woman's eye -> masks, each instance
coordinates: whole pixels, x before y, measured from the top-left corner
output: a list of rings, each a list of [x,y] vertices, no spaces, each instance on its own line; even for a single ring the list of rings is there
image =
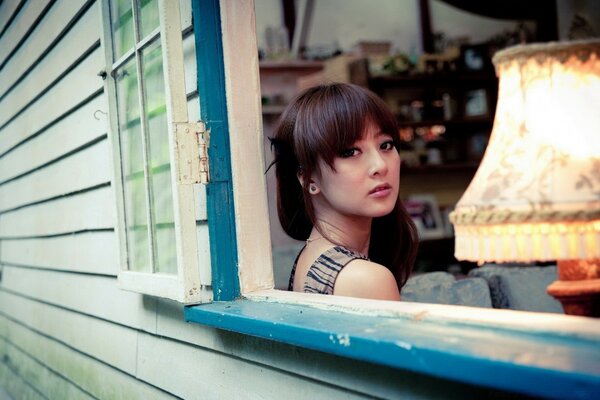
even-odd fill
[[[390,149],[394,148],[394,142],[390,140],[391,141],[387,141],[382,144],[381,145],[381,149],[384,150],[392,150]]]
[[[358,149],[354,148],[349,148],[351,149],[344,150],[340,155],[340,157],[344,158],[348,158],[358,154]]]

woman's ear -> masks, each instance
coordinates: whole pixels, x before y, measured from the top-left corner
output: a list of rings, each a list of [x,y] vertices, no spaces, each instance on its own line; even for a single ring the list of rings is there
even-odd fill
[[[297,178],[301,186],[301,187],[305,187],[304,186],[303,174],[301,170],[299,170],[296,175]]]
[[[320,190],[315,182],[311,179],[312,180],[309,180],[308,192],[313,195],[320,193]],[[302,187],[304,188],[305,183],[304,181],[304,177],[301,170],[296,175],[299,182]]]

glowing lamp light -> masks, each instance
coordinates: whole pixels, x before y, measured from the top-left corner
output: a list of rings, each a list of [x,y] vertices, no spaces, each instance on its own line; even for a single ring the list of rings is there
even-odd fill
[[[504,263],[511,262],[557,261],[559,279],[548,287],[548,292],[560,300],[566,313],[571,314],[600,316],[600,40],[515,46],[499,52],[492,58],[499,78],[498,102],[492,133],[483,159],[472,181],[450,217],[455,229],[455,257],[461,260]]]

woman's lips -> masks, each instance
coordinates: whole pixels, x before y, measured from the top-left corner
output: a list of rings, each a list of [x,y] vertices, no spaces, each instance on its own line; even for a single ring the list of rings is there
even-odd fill
[[[377,198],[384,197],[388,196],[391,193],[392,189],[390,185],[388,184],[383,184],[377,186],[369,192],[369,197],[373,197]]]

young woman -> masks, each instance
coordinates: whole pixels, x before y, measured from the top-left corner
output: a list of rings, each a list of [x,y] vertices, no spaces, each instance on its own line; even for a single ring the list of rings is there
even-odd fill
[[[310,88],[298,96],[283,113],[272,142],[274,149],[278,198],[278,215],[283,228],[294,239],[307,241],[296,260],[291,273],[289,289],[295,291],[389,300],[400,300],[400,290],[410,274],[416,253],[417,241],[416,229],[399,198],[400,159],[398,152],[399,138],[396,120],[383,101],[371,92],[356,85],[337,83]]]

